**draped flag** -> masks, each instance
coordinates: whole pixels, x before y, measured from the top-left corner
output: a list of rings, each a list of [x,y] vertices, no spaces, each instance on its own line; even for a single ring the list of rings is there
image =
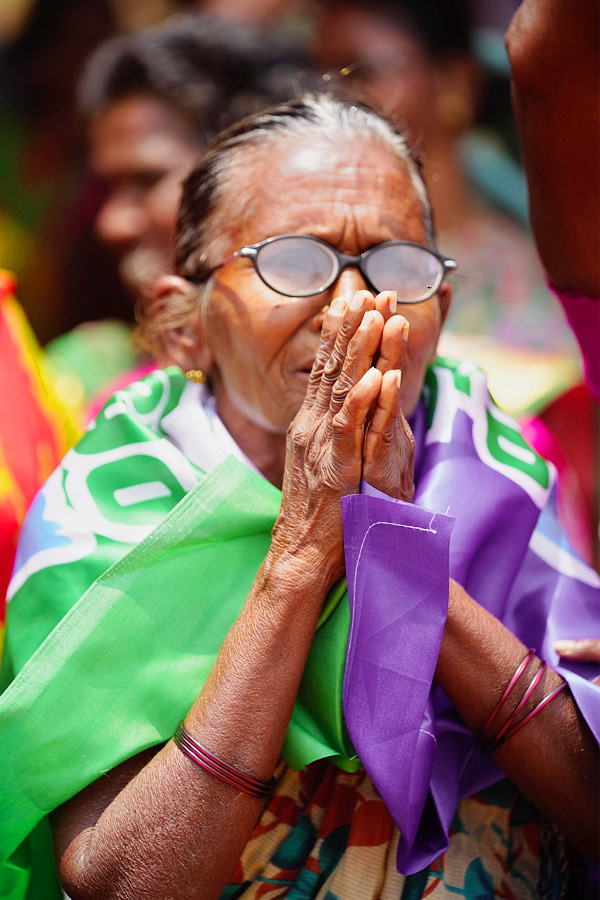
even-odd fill
[[[43,369],[42,352],[35,339],[22,309],[16,299],[16,283],[11,273],[0,270],[0,562],[0,651],[4,627],[4,601],[16,550],[18,533],[28,507],[37,490],[54,469],[76,436],[48,385],[47,373]]]
[[[188,383],[179,370],[160,370],[114,395],[36,498],[24,529],[11,584],[3,683],[8,685],[0,699],[0,894],[14,900],[44,900],[55,895],[39,881],[52,870],[45,815],[113,766],[146,748],[167,740],[196,697],[266,553],[282,495],[275,488],[231,456],[207,474],[183,452],[180,437],[199,386]],[[362,495],[345,500],[344,518],[350,605],[342,582],[333,589],[320,618],[282,754],[295,769],[325,757],[352,772],[359,764],[354,747],[403,832],[398,860],[409,873],[443,850],[457,799],[503,777],[491,761],[483,758],[447,700],[431,683],[445,617],[448,573],[457,579],[486,607],[556,666],[550,641],[558,623],[561,637],[574,637],[593,623],[598,599],[598,577],[573,555],[547,513],[551,488],[550,470],[525,444],[511,420],[492,405],[481,372],[442,360],[429,372],[423,400],[414,419],[417,494],[414,506]],[[597,710],[598,689],[586,682],[598,672],[580,663],[563,671],[588,722]],[[410,542],[402,541],[398,525],[415,530]]]

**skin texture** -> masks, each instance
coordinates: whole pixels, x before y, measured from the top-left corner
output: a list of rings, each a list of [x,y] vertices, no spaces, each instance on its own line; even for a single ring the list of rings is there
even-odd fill
[[[565,0],[524,0],[513,17],[506,36],[506,44],[511,66],[513,102],[528,183],[531,225],[542,262],[553,284],[560,289],[572,289],[600,299],[600,176],[598,162],[600,155],[599,67],[600,63],[600,9],[596,0],[580,0],[574,16],[572,4]]]
[[[118,256],[120,275],[135,300],[150,295],[158,277],[169,270],[169,255],[181,190],[181,180],[200,151],[201,144],[184,115],[160,99],[149,95],[131,95],[113,104],[95,115],[90,125],[90,168],[106,190],[105,198],[96,218],[95,227],[100,240]]]
[[[330,295],[285,304],[269,294],[252,267],[238,260],[218,271],[203,320],[179,334],[179,359],[189,368],[210,365],[219,411],[231,432],[267,477],[282,486],[282,504],[269,551],[239,617],[225,640],[211,674],[184,722],[196,739],[235,766],[262,779],[270,778],[276,765],[318,616],[328,590],[344,571],[340,497],[358,490],[361,476],[393,496],[412,499],[414,444],[402,412],[414,407],[425,363],[433,354],[449,292],[410,309],[408,339],[405,319],[391,313],[389,294],[370,295],[354,270],[344,273]],[[170,741],[158,751],[141,754],[95,782],[54,814],[56,851],[63,883],[72,900],[217,898],[231,874],[261,811],[260,801],[238,793],[192,763]],[[229,253],[246,242],[297,228],[325,237],[345,252],[355,253],[389,237],[418,239],[417,200],[402,165],[379,147],[323,144],[320,167],[311,169],[284,140],[276,153],[271,147],[269,179],[261,180],[263,161],[257,158],[250,182],[261,185],[254,211],[241,231],[231,229]],[[598,766],[595,745],[565,692],[495,755],[514,782],[583,846],[590,846],[596,827]],[[449,613],[435,677],[468,723],[478,734],[527,648],[451,581]],[[559,679],[551,671],[530,701],[535,704]],[[181,280],[166,280],[158,291],[187,289]],[[315,358],[309,377],[301,372],[312,352]],[[217,342],[228,340],[226,353]],[[287,165],[287,184],[280,180]],[[285,415],[291,423],[284,434]]]

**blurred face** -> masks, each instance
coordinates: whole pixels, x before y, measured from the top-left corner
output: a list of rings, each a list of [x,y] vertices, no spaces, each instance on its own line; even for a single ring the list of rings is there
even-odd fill
[[[399,116],[407,126],[415,141],[423,139],[428,143],[440,125],[437,112],[438,71],[426,55],[417,40],[397,26],[371,12],[364,6],[355,6],[350,3],[333,7],[326,11],[320,25],[315,48],[316,56],[323,68],[330,70],[350,69],[346,79],[361,90],[372,104],[386,114]]]
[[[169,257],[183,178],[202,149],[190,125],[182,114],[160,99],[147,95],[136,95],[121,100],[96,115],[90,127],[90,163],[92,170],[105,187],[106,195],[95,222],[98,237],[118,256],[120,275],[135,299],[150,293],[158,277],[170,270]]]
[[[286,233],[306,234],[324,239],[345,254],[357,255],[377,244],[391,239],[425,243],[421,206],[406,166],[381,144],[312,138],[303,143],[295,139],[257,153],[254,165],[244,178],[251,191],[249,214],[231,226],[226,235],[228,246],[225,256],[246,245]],[[204,302],[202,321],[203,341],[212,359],[211,378],[220,414],[235,437],[248,421],[268,432],[284,433],[302,403],[319,341],[324,306],[340,295],[350,301],[356,291],[367,287],[358,269],[346,268],[330,288],[316,295],[302,298],[284,297],[263,284],[249,259],[237,258],[216,271],[208,298]],[[433,358],[442,320],[437,296],[418,304],[398,307],[410,324],[408,355],[403,374],[401,403],[408,416],[417,404],[426,366]]]

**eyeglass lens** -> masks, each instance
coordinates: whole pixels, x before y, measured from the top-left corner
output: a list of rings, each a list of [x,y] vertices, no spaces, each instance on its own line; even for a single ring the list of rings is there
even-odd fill
[[[332,278],[337,268],[337,257],[325,245],[306,239],[291,237],[273,241],[262,246],[257,254],[257,266],[262,277],[274,290],[293,296],[306,296],[318,292],[325,287]]]
[[[328,246],[310,238],[292,236],[266,243],[259,249],[256,260],[258,271],[266,283],[276,291],[289,296],[308,296],[319,292],[329,286],[337,275],[338,263],[335,253]],[[373,249],[363,260],[364,273],[371,284],[377,291],[393,290],[397,292],[399,302],[409,303],[418,301],[439,287],[443,276],[443,267],[439,259],[424,248],[401,244],[385,244]]]

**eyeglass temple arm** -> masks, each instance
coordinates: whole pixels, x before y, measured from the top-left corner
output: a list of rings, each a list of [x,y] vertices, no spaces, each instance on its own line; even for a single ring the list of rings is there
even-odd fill
[[[224,266],[241,256],[246,256],[253,260],[256,255],[256,247],[242,247],[242,250],[237,250],[229,256],[228,256],[215,266],[208,270],[208,274],[211,275],[223,266]]]

